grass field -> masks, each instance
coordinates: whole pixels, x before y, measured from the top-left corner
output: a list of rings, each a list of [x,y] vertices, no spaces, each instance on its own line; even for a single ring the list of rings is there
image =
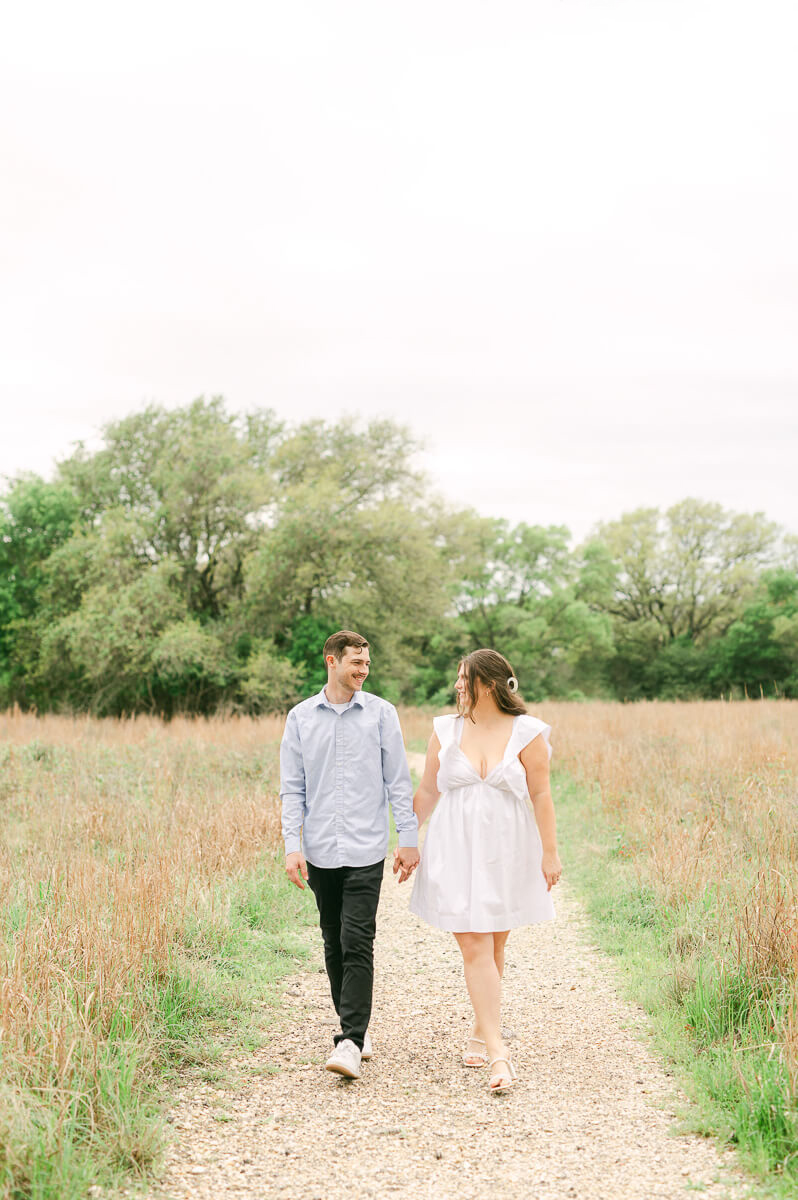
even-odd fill
[[[692,1128],[729,1139],[760,1178],[780,1182],[776,1193],[790,1196],[798,1186],[798,703],[787,701],[752,702],[544,705],[541,712],[555,727],[557,799],[568,870],[588,904],[600,942],[627,968],[632,992],[653,1014],[661,1050],[678,1063],[680,1078],[696,1102],[687,1119]]]
[[[260,1037],[281,976],[296,968],[304,953],[295,931],[310,916],[310,905],[282,877],[275,752],[281,721],[100,721],[6,714],[0,718],[0,1193],[3,1200],[64,1200],[151,1168],[162,1148],[160,1101],[175,1071],[212,1071],[221,1039]]]
[[[64,1200],[152,1166],[161,1150],[161,1102],[176,1072],[212,1072],[222,1039],[263,1037],[281,976],[303,960],[298,928],[312,920],[312,906],[281,877],[275,750],[283,722],[277,720],[105,721],[5,714],[0,729],[0,1200]],[[627,971],[630,989],[652,1012],[662,1051],[673,1058],[696,1099],[692,1125],[736,1141],[758,1172],[788,1187],[798,1180],[798,862],[798,703],[767,701],[729,704],[545,704],[534,710],[554,726],[555,788],[566,871],[590,907],[598,938]],[[409,746],[422,750],[431,727],[430,714],[406,709],[401,714]]]

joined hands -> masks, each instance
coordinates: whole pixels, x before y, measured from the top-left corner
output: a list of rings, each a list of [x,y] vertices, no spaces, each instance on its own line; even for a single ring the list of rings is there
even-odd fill
[[[394,852],[393,869],[394,874],[399,874],[398,882],[401,883],[408,879],[416,868],[420,860],[418,849],[414,847],[397,847]]]

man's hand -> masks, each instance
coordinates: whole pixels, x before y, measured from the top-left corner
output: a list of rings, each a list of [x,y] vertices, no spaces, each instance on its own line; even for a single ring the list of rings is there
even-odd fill
[[[305,858],[301,852],[297,851],[286,855],[285,866],[286,873],[291,882],[295,884],[300,889],[304,890],[305,885],[303,881],[307,881],[308,877],[307,865]]]
[[[393,874],[399,874],[399,883],[404,882],[414,871],[420,860],[418,849],[415,847],[399,847],[394,851]]]

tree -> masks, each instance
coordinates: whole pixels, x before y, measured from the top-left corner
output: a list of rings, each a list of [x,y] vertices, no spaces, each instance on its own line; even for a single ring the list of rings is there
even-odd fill
[[[476,570],[472,578],[466,580],[458,601],[461,622],[468,632],[468,650],[488,645],[502,652],[512,663],[527,699],[582,693],[582,686],[600,690],[604,663],[612,653],[611,627],[606,615],[593,611],[580,594],[580,563],[568,549],[569,531],[563,526],[542,527],[522,524],[512,527],[499,520],[482,529],[481,555],[475,556]]]
[[[37,701],[49,707],[88,708],[102,715],[156,708],[152,687],[152,652],[159,636],[171,623],[185,616],[174,583],[174,567],[168,564],[154,568],[126,587],[116,588],[103,584],[86,593],[78,610],[41,629],[38,659],[31,673]]]
[[[73,456],[60,464],[59,475],[76,493],[84,523],[93,530],[110,528],[128,560],[146,569],[168,560],[178,565],[189,609],[201,619],[218,618],[229,602],[243,592],[243,560],[256,544],[258,528],[276,494],[271,461],[282,427],[269,410],[241,418],[226,412],[222,399],[199,399],[186,407],[168,411],[156,405],[104,427],[104,448],[93,454],[80,447]]]
[[[760,571],[772,560],[778,529],[761,514],[730,513],[717,504],[687,498],[663,514],[656,508],[638,509],[613,522],[600,524],[585,550],[600,567],[600,606],[612,616],[616,653],[609,671],[617,692],[621,697],[703,694],[709,689],[709,660],[701,649],[731,626],[755,592]]]
[[[448,602],[446,561],[436,526],[421,506],[421,479],[411,467],[415,444],[406,431],[389,422],[375,421],[361,428],[350,420],[331,425],[316,420],[299,426],[280,446],[273,461],[278,490],[257,544],[246,563],[245,625],[265,635],[302,670],[308,693],[323,682],[320,648],[327,635],[338,628],[353,628],[369,638],[375,656],[371,686],[395,698],[409,687],[422,633],[444,614]]]
[[[687,499],[669,508],[663,517],[656,508],[634,510],[614,522],[599,524],[595,537],[607,548],[616,566],[614,594],[608,605],[610,613],[625,623],[652,622],[663,642],[686,636],[692,640],[726,629],[739,613],[745,600],[753,593],[760,570],[770,563],[779,528],[760,514],[737,514],[723,509],[719,504]]]
[[[754,696],[780,694],[790,697],[798,697],[798,573],[782,568],[763,573],[756,597],[724,635],[711,646],[710,678],[715,691],[733,691]]]
[[[211,712],[225,701],[241,677],[238,665],[229,653],[222,632],[210,624],[202,624],[194,617],[183,617],[166,625],[151,642],[145,670],[148,676],[148,691],[157,710],[168,715],[177,710],[205,713]]]
[[[259,641],[255,646],[248,660],[241,687],[239,707],[249,713],[276,713],[285,712],[302,697],[302,675],[288,659],[278,653],[273,644],[267,641]]]
[[[49,483],[34,475],[27,475],[14,480],[5,496],[0,499],[0,694],[11,686],[14,658],[20,623],[32,618],[37,611],[45,578],[47,560],[57,548],[70,538],[78,512],[77,500],[71,488],[63,483]],[[18,669],[24,670],[24,663],[18,663]]]
[[[15,653],[19,671],[14,696],[26,705],[90,707],[98,711],[209,711],[219,705],[269,712],[322,682],[321,644],[336,627],[363,628],[375,647],[374,686],[397,699],[412,688],[413,670],[425,632],[442,619],[451,594],[446,540],[424,506],[422,481],[411,465],[416,446],[406,431],[390,422],[308,422],[286,430],[267,412],[240,418],[229,415],[220,400],[199,400],[183,409],[167,411],[154,406],[105,428],[103,448],[93,454],[82,448],[59,466],[58,485],[72,497],[74,520],[70,534],[54,544],[42,563],[34,607],[17,622]]]
[[[229,413],[220,399],[200,399],[180,409],[149,408],[106,426],[100,451],[80,448],[60,465],[52,484],[31,476],[14,481],[0,500],[0,694],[25,705],[123,712],[279,711],[323,684],[322,642],[337,628],[356,628],[372,642],[374,669],[368,685],[390,698],[449,703],[457,659],[478,646],[493,646],[510,658],[527,699],[614,693],[622,697],[707,695],[730,689],[798,694],[798,541],[785,537],[776,551],[776,527],[759,515],[736,514],[699,500],[686,500],[666,511],[644,508],[603,525],[574,552],[565,526],[517,525],[450,508],[431,495],[413,460],[418,447],[408,430],[389,421],[308,421],[289,428],[267,410],[243,416]]]

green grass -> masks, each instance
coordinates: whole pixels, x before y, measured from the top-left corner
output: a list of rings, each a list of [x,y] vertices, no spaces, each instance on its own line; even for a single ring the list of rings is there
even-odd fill
[[[157,1164],[164,1147],[164,1112],[174,1085],[187,1077],[224,1080],[223,1052],[260,1045],[280,1013],[280,980],[303,967],[309,954],[303,929],[316,921],[312,895],[293,888],[283,876],[282,859],[267,855],[254,871],[216,887],[212,918],[187,922],[182,943],[175,946],[168,971],[136,982],[147,991],[147,1029],[136,1028],[124,1000],[116,1007],[100,1050],[100,1063],[76,1063],[67,1109],[38,1082],[27,1088],[5,1081],[0,1051],[0,1110],[3,1115],[0,1149],[0,1196],[5,1200],[79,1200],[92,1184],[111,1189],[149,1173]],[[10,913],[10,929],[17,927],[20,914]],[[93,1088],[91,1106],[86,1099]]]
[[[741,1161],[756,1177],[756,1195],[783,1198],[798,1195],[798,1113],[787,1067],[774,1046],[774,1029],[785,1028],[788,987],[782,979],[754,985],[741,969],[730,969],[720,947],[706,937],[714,897],[705,896],[689,910],[666,907],[644,875],[644,867],[621,829],[602,812],[599,799],[561,772],[554,779],[562,857],[570,882],[586,907],[597,945],[614,957],[628,995],[649,1012],[656,1051],[671,1064],[691,1103],[680,1115],[683,1129],[711,1136],[736,1147]]]

